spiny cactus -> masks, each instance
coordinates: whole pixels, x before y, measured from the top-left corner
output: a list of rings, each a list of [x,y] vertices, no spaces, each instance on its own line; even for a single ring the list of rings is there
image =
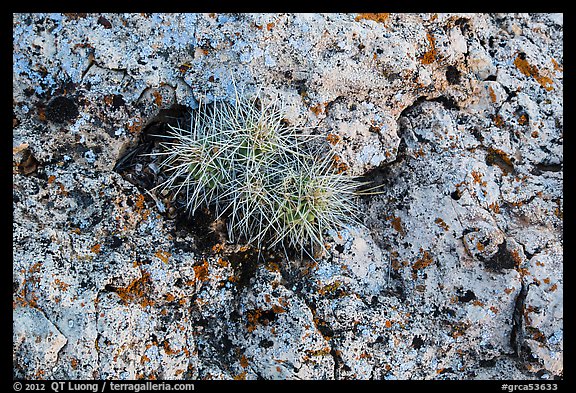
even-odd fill
[[[187,210],[192,214],[200,207],[212,207],[218,216],[227,215],[228,234],[231,241],[241,240],[258,248],[265,246],[272,248],[288,246],[311,252],[316,246],[324,249],[324,232],[331,229],[338,230],[344,225],[358,223],[354,197],[362,183],[334,167],[335,155],[327,146],[319,147],[308,142],[317,136],[298,132],[305,128],[287,125],[283,119],[284,111],[281,101],[273,100],[266,105],[259,94],[252,99],[242,97],[236,92],[235,103],[215,102],[211,105],[201,104],[192,117],[189,129],[170,127],[167,141],[160,143],[161,151],[153,154],[162,157],[160,167],[169,178],[157,187],[174,191],[175,196],[181,193],[185,196]]]

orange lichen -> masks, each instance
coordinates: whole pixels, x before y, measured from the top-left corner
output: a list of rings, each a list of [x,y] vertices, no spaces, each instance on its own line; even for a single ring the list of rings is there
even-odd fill
[[[266,27],[269,32],[275,25],[275,23],[271,22],[269,23],[267,23]]]
[[[123,304],[135,303],[144,308],[148,306],[152,306],[156,303],[148,297],[148,293],[150,292],[151,276],[149,272],[143,272],[140,278],[134,280],[127,286],[123,288],[117,288],[115,291],[120,298]]]
[[[481,180],[483,175],[482,174],[481,172],[476,171],[472,171],[471,174],[474,180],[474,182],[483,186],[487,186],[487,182]]]
[[[536,66],[530,64],[526,59],[525,55],[519,53],[515,59],[514,64],[523,75],[534,78],[545,90],[549,91],[553,90],[553,83],[552,79],[546,76],[541,75],[540,72]]]
[[[528,269],[524,268],[518,268],[517,270],[521,277],[528,276],[530,276],[531,275]]]
[[[223,258],[218,258],[217,260],[217,264],[221,267],[226,267],[230,265],[229,261]]]
[[[66,197],[69,193],[68,192],[63,184],[58,182],[59,183],[55,183],[58,185],[59,189],[57,192],[59,194]]]
[[[154,255],[158,258],[164,263],[168,263],[169,258],[171,255],[171,253],[166,251],[160,250],[158,250]]]
[[[175,296],[171,293],[169,293],[169,292],[165,294],[165,297],[166,301],[171,302],[175,300]]]
[[[552,58],[551,61],[553,65],[554,70],[556,71],[563,72],[563,67],[558,64],[556,60]]]
[[[418,150],[413,152],[414,157],[418,158],[419,157],[423,157],[427,154],[426,153],[421,146]]]
[[[488,86],[489,95],[492,103],[495,103],[497,99],[496,95],[492,87],[490,86]]]
[[[524,125],[528,123],[529,119],[527,115],[525,114],[521,114],[518,119],[518,123],[521,125]]]
[[[449,229],[449,226],[444,222],[442,218],[436,218],[435,223],[437,224],[446,231],[450,230]]]
[[[246,313],[246,317],[247,323],[246,328],[248,332],[252,332],[256,329],[258,325],[262,325],[267,326],[271,320],[274,320],[275,314],[281,313],[285,312],[285,309],[281,307],[276,305],[270,309],[266,310],[259,308],[248,310]]]
[[[334,155],[332,159],[333,159],[333,162],[332,167],[334,167],[337,171],[338,174],[344,172],[349,169],[349,167],[346,163],[342,161],[340,156],[336,155]]]
[[[193,266],[193,268],[195,275],[196,281],[206,281],[208,278],[208,265],[209,267],[207,260],[204,259],[202,264]]]
[[[514,164],[508,154],[502,150],[493,148],[494,147],[489,147],[486,156],[486,164],[491,165],[495,165],[499,167],[502,171],[503,175],[507,175],[514,170]]]
[[[247,332],[251,332],[255,330],[258,324],[262,314],[262,310],[260,309],[254,309],[252,310],[248,310],[246,316],[247,322]]]
[[[248,360],[245,355],[242,355],[240,359],[240,363],[241,367],[246,368],[247,368],[249,364],[248,365]]]
[[[138,117],[136,118],[135,118],[126,125],[126,127],[131,134],[137,134],[141,131],[144,124],[144,120]]]
[[[157,106],[161,106],[163,101],[163,98],[160,92],[156,91],[153,91],[154,101]]]
[[[499,205],[495,202],[492,202],[488,207],[494,212],[498,214],[500,211]]]
[[[21,289],[15,295],[13,303],[13,310],[18,306],[23,307],[30,307],[35,308],[39,305],[37,303],[38,297],[33,291],[31,287],[38,285],[39,279],[35,277],[28,278],[28,280],[24,279],[21,285]],[[31,272],[32,268],[28,270]]]
[[[391,225],[393,228],[395,230],[403,236],[405,235],[405,233],[400,217],[397,217],[393,216],[391,220]]]
[[[392,324],[393,323],[389,320],[386,320],[384,324],[386,328],[391,328]]]
[[[548,290],[549,292],[553,292],[556,291],[557,287],[557,284],[553,284]]]
[[[135,203],[136,209],[138,211],[142,210],[145,206],[145,199],[144,195],[140,194],[138,195],[137,195]]]
[[[310,107],[311,111],[317,116],[318,116],[325,113],[326,103],[318,103],[317,105]]]
[[[120,221],[121,220],[127,220],[134,224],[140,220],[146,220],[150,214],[150,210],[146,209],[145,198],[143,194],[139,194],[130,198],[134,201],[133,210],[135,214],[133,217],[128,211],[124,217],[117,216],[116,219]],[[121,229],[126,230],[126,226]]]
[[[217,254],[221,252],[224,248],[224,245],[219,243],[217,243],[212,247],[212,251]]]
[[[360,13],[355,17],[355,21],[359,21],[364,19],[367,20],[372,20],[379,23],[383,23],[389,18],[390,14],[391,13]]]
[[[327,294],[334,294],[337,289],[341,286],[342,282],[340,281],[336,281],[332,283],[324,285],[324,286],[318,289],[318,293],[323,296]]]
[[[101,250],[101,246],[100,244],[96,244],[90,248],[90,251],[95,254],[98,254]]]
[[[330,144],[335,145],[340,142],[341,138],[339,135],[333,133],[329,133],[326,138],[327,140]]]
[[[512,259],[515,263],[516,266],[519,266],[523,261],[523,259],[519,253],[518,250],[514,249],[510,254]]]
[[[426,37],[430,45],[431,49],[424,53],[420,59],[421,63],[425,65],[426,65],[430,64],[436,60],[436,54],[435,39],[433,35],[427,32]]]
[[[64,282],[59,279],[55,279],[54,282],[58,287],[61,291],[65,291],[69,288],[70,284]]]
[[[244,380],[246,379],[246,375],[247,373],[248,372],[244,371],[239,374],[233,377],[234,380]]]
[[[414,270],[419,270],[425,268],[434,263],[434,261],[429,251],[424,251],[421,247],[420,252],[423,252],[422,257],[418,259],[417,260],[412,266],[413,271]]]
[[[163,343],[163,347],[166,354],[169,355],[176,355],[178,354],[183,351],[180,349],[175,350],[171,348],[168,341],[166,339]]]
[[[47,184],[51,184],[55,181],[56,177],[53,175],[50,175],[48,178],[47,182],[49,183]]]
[[[504,126],[504,121],[501,115],[497,114],[492,116],[492,120],[496,126],[500,128]]]

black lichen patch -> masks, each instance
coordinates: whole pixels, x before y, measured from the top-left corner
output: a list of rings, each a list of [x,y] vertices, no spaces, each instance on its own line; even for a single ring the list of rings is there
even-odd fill
[[[113,94],[115,95],[112,95],[111,102],[110,102],[112,110],[115,111],[116,111],[127,104],[126,103],[122,95],[117,94]]]
[[[562,169],[562,164],[557,164],[537,163],[539,164],[535,164],[531,170],[531,174],[538,176],[545,172],[560,172]]]
[[[446,72],[446,78],[449,84],[454,85],[460,84],[461,80],[461,74],[459,70],[454,66],[451,65],[447,67]]]
[[[112,27],[112,25],[110,21],[104,17],[102,16],[100,16],[97,21],[98,24],[103,26],[106,29],[111,29]]]
[[[424,343],[424,339],[423,341],[422,338],[418,336],[414,336],[412,342],[412,346],[414,349],[418,349],[422,347]]]
[[[123,243],[123,239],[120,238],[115,235],[113,235],[106,245],[112,249],[116,249],[120,247]]]
[[[498,246],[498,251],[489,259],[483,261],[486,268],[491,271],[497,272],[501,272],[506,269],[515,269],[516,263],[513,253],[508,250],[506,240]]]
[[[221,241],[221,235],[213,229],[214,217],[213,213],[207,209],[198,209],[193,216],[186,213],[184,213],[177,215],[175,222],[177,232],[180,231],[194,235],[194,245],[192,248],[197,252],[204,255],[212,253],[213,247]]]
[[[469,290],[465,291],[461,290],[457,292],[458,301],[461,302],[466,303],[477,299],[475,294],[473,291]]]
[[[453,200],[459,200],[461,198],[462,194],[460,190],[458,189],[457,189],[450,194],[450,195]]]
[[[315,317],[315,323],[316,327],[323,337],[328,340],[334,337],[335,333],[334,331],[325,320],[322,319],[317,317],[316,319]]]
[[[57,123],[63,123],[71,120],[76,118],[80,114],[74,100],[64,96],[57,96],[50,101],[47,105],[44,113],[47,120]]]
[[[260,341],[259,345],[263,348],[269,348],[273,346],[274,344],[274,342],[270,340],[264,339]]]
[[[256,249],[251,247],[240,247],[239,251],[227,252],[226,251],[225,256],[234,270],[234,276],[239,287],[246,287],[249,283],[251,279],[255,274],[258,266],[264,261],[266,261],[268,267],[272,269],[279,265],[279,258],[269,251]]]

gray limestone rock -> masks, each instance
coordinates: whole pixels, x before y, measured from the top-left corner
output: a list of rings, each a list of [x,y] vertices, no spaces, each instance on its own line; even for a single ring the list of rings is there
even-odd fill
[[[16,13],[13,22],[13,375],[30,379],[563,379],[563,14],[130,14]],[[337,152],[339,168],[378,185],[377,192],[357,198],[362,223],[327,233],[327,252],[307,257],[289,250],[258,250],[226,240],[225,218],[217,220],[209,210],[190,216],[158,186],[165,177],[156,160],[142,154],[158,152],[156,138],[167,124],[179,124],[202,103],[234,100],[235,89],[249,96],[262,87],[264,100],[278,99],[286,103],[285,122],[309,128]]]

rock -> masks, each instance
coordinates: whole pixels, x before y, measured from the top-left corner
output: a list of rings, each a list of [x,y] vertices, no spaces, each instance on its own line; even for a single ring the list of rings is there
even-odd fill
[[[25,379],[519,379],[543,380],[563,377],[563,14],[106,14],[15,13],[13,25],[13,375]],[[225,216],[217,219],[209,209],[190,216],[156,186],[166,177],[150,153],[158,152],[157,139],[167,124],[185,125],[187,115],[201,104],[234,99],[235,90],[249,96],[261,87],[263,99],[285,102],[285,123],[304,127],[338,153],[338,168],[375,185],[374,192],[357,198],[362,223],[326,234],[327,251],[308,257],[294,250],[256,250],[227,240]]]
[[[17,307],[13,312],[13,343],[15,352],[21,360],[16,367],[15,372],[19,372],[42,379],[46,375],[51,374],[54,367],[57,363],[60,350],[67,344],[67,339],[46,317],[42,312],[32,307]]]

